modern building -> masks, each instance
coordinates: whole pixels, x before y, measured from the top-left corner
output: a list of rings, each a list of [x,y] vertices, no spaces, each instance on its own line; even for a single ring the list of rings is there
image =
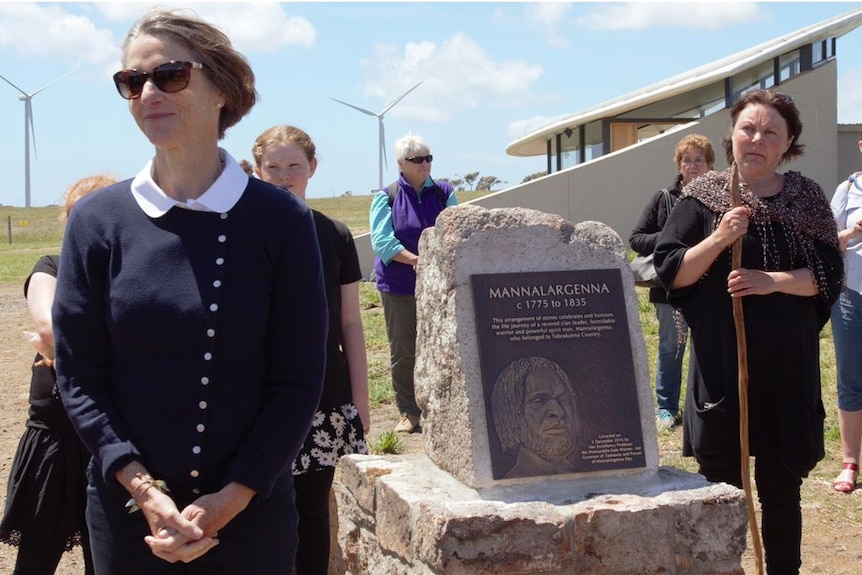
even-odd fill
[[[728,134],[730,122],[729,110],[743,92],[755,88],[777,89],[793,98],[801,114],[804,128],[799,142],[806,145],[806,153],[781,169],[796,170],[819,182],[829,198],[840,180],[859,168],[858,142],[862,126],[837,124],[837,39],[862,25],[862,7],[635,91],[595,107],[563,117],[511,143],[506,150],[509,155],[521,157],[546,155],[548,176],[473,200],[475,204],[490,208],[523,207],[560,215],[573,223],[590,220],[602,222],[614,229],[626,242],[646,203],[655,191],[670,184],[676,174],[671,160],[677,142],[690,132],[709,136],[716,150],[716,170],[727,168],[721,139]],[[356,237],[363,272],[370,275],[374,261],[367,234]]]

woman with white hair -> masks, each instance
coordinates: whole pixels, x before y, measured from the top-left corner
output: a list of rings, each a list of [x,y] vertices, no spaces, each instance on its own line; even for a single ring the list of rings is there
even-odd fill
[[[423,230],[434,225],[439,214],[447,207],[458,203],[450,183],[444,181],[436,182],[430,175],[433,157],[425,140],[418,135],[408,134],[396,142],[395,151],[400,173],[398,181],[390,185],[388,190],[381,190],[374,196],[370,210],[371,245],[375,253],[375,274],[377,287],[381,295],[390,349],[391,375],[401,419],[395,428],[396,432],[411,433],[419,428],[421,412],[415,401],[413,372],[415,360],[416,320],[416,302],[415,298],[416,268],[419,257],[418,242]]]

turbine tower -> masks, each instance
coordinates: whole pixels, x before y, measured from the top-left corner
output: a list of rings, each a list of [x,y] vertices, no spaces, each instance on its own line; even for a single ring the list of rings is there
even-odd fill
[[[35,133],[33,123],[32,106],[31,101],[33,97],[55,83],[72,73],[71,71],[60,77],[32,93],[27,93],[6,78],[0,75],[0,78],[19,92],[20,92],[19,100],[24,102],[25,107],[24,120],[24,158],[25,180],[25,208],[31,207],[30,165],[30,140],[31,134],[33,139],[34,155],[36,151]]]
[[[378,189],[383,189],[383,177],[384,161],[389,167],[386,161],[385,136],[383,119],[386,113],[411,92],[423,83],[421,81],[415,85],[385,107],[379,114],[334,98],[330,98],[337,102],[352,108],[364,114],[377,117],[379,125],[379,184]]]

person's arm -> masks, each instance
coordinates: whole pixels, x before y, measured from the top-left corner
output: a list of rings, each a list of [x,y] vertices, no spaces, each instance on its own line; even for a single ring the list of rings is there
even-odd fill
[[[852,240],[862,236],[862,220],[860,220],[843,229],[838,231],[839,246],[842,251],[846,250],[847,246],[850,242]]]
[[[169,562],[189,562],[201,556],[219,543],[214,537],[215,533],[205,535],[204,529],[180,514],[174,502],[167,492],[167,487],[157,479],[151,476],[143,464],[138,461],[133,461],[119,469],[115,475],[116,480],[128,491],[131,497],[128,503],[131,513],[140,510],[148,524],[151,535],[145,537],[145,541],[150,547],[154,555]]]
[[[385,189],[376,193],[372,200],[369,217],[371,246],[376,255],[387,265],[393,260],[415,267],[418,256],[407,250],[395,236],[392,220],[392,211],[388,204],[388,193]]]
[[[368,385],[368,373],[366,348],[359,299],[359,281],[341,285],[341,322],[343,346],[349,373],[352,397],[361,418],[363,429],[366,434],[370,431],[370,415]]]
[[[750,211],[749,207],[741,206],[732,209],[721,217],[719,224],[715,230],[701,241],[685,251],[672,284],[674,290],[692,285],[697,282],[712,265],[716,258],[725,250],[732,245],[736,239],[745,235],[748,229]]]
[[[630,235],[629,242],[630,248],[640,255],[650,255],[654,250],[661,232],[658,213],[659,207],[663,201],[663,193],[661,192],[654,195],[644,208],[639,220]]]
[[[449,189],[449,193],[446,201],[445,208],[452,207],[458,205],[458,200],[455,193],[454,188],[449,183],[448,185]]]
[[[329,318],[321,257],[312,211],[291,196],[282,196],[296,206],[274,211],[268,203],[257,207],[255,211],[271,210],[267,217],[252,218],[246,214],[243,225],[277,226],[267,236],[278,258],[271,263],[273,276],[263,279],[271,294],[266,302],[256,304],[264,307],[267,320],[266,339],[261,359],[265,362],[261,381],[253,383],[253,388],[260,387],[259,396],[254,417],[227,469],[223,483],[237,482],[255,491],[261,500],[265,501],[290,464],[297,456],[308,434],[322,392],[326,360],[326,346]],[[248,289],[258,289],[251,284]]]
[[[778,292],[799,296],[813,296],[819,294],[819,289],[809,269],[803,268],[788,271],[770,272],[741,268],[736,270],[732,270],[728,276],[728,291],[732,297],[742,297],[750,295],[765,295]]]
[[[850,241],[862,235],[862,222],[858,221],[848,225],[848,205],[850,192],[853,187],[857,187],[856,181],[855,175],[838,185],[829,204],[838,230],[839,247],[841,251],[845,251]]]
[[[96,211],[74,209],[67,223],[61,254],[52,314],[55,337],[57,384],[64,406],[77,433],[94,459],[94,467],[106,483],[113,484],[118,470],[134,460],[143,462],[144,458],[135,444],[115,401],[112,386],[112,344],[106,319],[108,300],[106,295],[110,249],[105,239],[109,234],[103,224],[107,221]]]
[[[26,300],[38,339],[38,341],[33,342],[36,349],[42,357],[52,362],[54,358],[54,344],[53,327],[51,313],[57,281],[55,277],[45,272],[35,272],[30,277],[27,288]]]

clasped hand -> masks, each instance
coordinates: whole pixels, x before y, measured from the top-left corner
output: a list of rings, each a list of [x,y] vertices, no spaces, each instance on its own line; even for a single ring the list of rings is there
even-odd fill
[[[232,498],[223,491],[202,496],[194,501],[180,512],[172,498],[168,494],[157,492],[140,506],[150,527],[151,535],[145,536],[145,541],[154,555],[170,563],[181,562],[188,563],[204,555],[220,542],[217,538],[218,532],[244,508],[247,501],[241,503],[241,498]]]
[[[751,295],[765,295],[774,292],[774,281],[772,277],[769,273],[759,270],[754,270],[743,268],[739,268],[730,272],[728,276],[727,285],[727,290],[731,297],[741,297]]]

